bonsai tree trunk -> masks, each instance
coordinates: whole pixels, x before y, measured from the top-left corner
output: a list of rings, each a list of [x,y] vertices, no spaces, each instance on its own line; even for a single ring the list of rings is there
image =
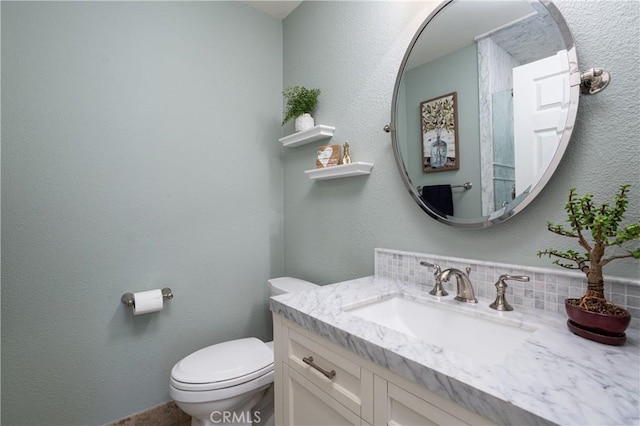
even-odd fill
[[[590,253],[590,264],[587,276],[587,290],[581,301],[581,305],[583,305],[585,299],[592,298],[604,299],[604,284],[603,271],[602,273],[603,266],[600,261],[604,255],[605,247],[603,244],[595,244]]]

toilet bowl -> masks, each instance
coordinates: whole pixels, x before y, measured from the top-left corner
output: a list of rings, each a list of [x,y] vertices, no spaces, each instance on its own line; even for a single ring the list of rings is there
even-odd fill
[[[273,385],[274,367],[273,342],[263,342],[256,338],[251,337],[219,343],[199,350],[187,356],[175,364],[171,372],[170,385],[170,396],[183,411],[192,416],[192,426],[233,425],[258,425],[269,426],[273,425]],[[313,289],[319,287],[309,282],[289,277],[268,279],[271,295],[276,295]]]

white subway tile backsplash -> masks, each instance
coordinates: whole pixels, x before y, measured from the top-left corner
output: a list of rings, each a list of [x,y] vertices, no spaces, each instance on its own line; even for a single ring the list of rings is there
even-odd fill
[[[454,267],[463,270],[470,265],[472,269],[470,277],[477,297],[492,299],[496,293],[495,285],[500,275],[506,274],[515,275],[526,275],[532,278],[530,282],[509,281],[507,291],[509,303],[517,309],[517,306],[532,307],[553,312],[564,313],[564,299],[582,297],[586,288],[586,280],[583,273],[565,270],[529,267],[491,262],[385,249],[375,249],[375,275],[407,282],[429,285],[433,285],[434,278],[432,269],[420,265],[421,260],[437,264],[443,269]],[[640,281],[616,277],[606,276],[605,298],[631,312],[633,325],[640,327]],[[450,294],[455,293],[455,282],[442,283]]]

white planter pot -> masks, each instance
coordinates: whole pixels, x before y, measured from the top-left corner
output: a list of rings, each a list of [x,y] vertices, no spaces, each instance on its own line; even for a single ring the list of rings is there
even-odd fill
[[[295,119],[295,130],[296,132],[304,130],[311,128],[313,128],[315,124],[313,118],[310,114],[306,113]]]

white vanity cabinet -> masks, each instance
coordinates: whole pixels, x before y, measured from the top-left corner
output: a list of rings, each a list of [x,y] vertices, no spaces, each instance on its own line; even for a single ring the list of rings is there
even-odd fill
[[[374,413],[375,425],[413,426],[444,425],[491,425],[495,424],[448,399],[440,396],[410,381],[387,372],[392,378],[385,379],[376,375],[374,385]]]
[[[493,423],[446,398],[440,396],[421,386],[391,372],[322,337],[318,336],[278,315],[274,315],[275,387],[275,405],[276,425],[293,426],[316,425],[320,426],[339,425],[421,425],[489,425]]]
[[[282,417],[282,423],[276,423],[289,426],[308,425],[368,425],[358,415],[348,409],[308,380],[284,363],[283,368],[283,377],[284,403]]]

